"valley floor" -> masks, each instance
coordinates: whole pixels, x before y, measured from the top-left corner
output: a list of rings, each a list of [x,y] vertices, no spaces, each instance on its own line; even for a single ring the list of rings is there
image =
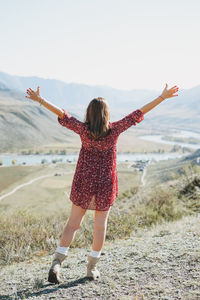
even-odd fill
[[[200,299],[200,224],[199,215],[192,215],[171,223],[166,222],[160,225],[155,226],[150,229],[140,229],[129,238],[124,240],[117,240],[113,243],[105,243],[100,261],[99,260],[98,268],[101,274],[101,279],[96,282],[85,278],[87,258],[90,248],[82,249],[70,249],[67,259],[63,262],[62,275],[63,283],[59,285],[53,285],[47,282],[47,278],[48,270],[52,260],[52,256],[34,258],[33,260],[7,266],[1,269],[0,274],[0,299],[103,299],[136,300],[145,299],[149,300],[158,299],[182,299],[195,300]]]

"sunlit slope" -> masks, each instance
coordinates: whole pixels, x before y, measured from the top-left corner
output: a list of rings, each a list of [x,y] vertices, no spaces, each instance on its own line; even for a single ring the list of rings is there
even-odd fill
[[[7,152],[25,148],[32,148],[43,145],[64,143],[70,146],[71,142],[76,138],[76,144],[79,142],[77,137],[74,137],[71,131],[61,127],[57,120],[57,116],[42,107],[37,103],[23,99],[23,95],[17,92],[6,90],[0,90],[0,152],[7,151]]]

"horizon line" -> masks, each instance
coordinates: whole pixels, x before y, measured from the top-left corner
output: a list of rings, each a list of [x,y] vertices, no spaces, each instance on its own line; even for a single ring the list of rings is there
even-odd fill
[[[108,88],[121,91],[126,91],[128,92],[136,90],[156,91],[159,91],[156,89],[144,88],[122,89],[116,88],[109,85],[101,84],[92,84],[76,82],[69,82],[59,79],[47,77],[43,77],[36,75],[23,75],[13,74],[2,71],[0,71],[0,73],[3,73],[10,76],[13,76],[25,78],[37,78],[45,80],[50,80],[59,81],[66,84],[71,84],[82,85],[90,87],[101,87]],[[200,83],[198,84],[188,88],[184,88],[181,90],[187,90],[195,88],[199,86],[200,86]]]

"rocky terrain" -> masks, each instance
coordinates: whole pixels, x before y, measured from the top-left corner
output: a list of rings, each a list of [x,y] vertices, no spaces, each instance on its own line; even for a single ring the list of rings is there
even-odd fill
[[[61,275],[62,277],[62,283],[58,285],[48,283],[47,278],[48,271],[52,258],[52,253],[48,256],[41,256],[28,261],[8,266],[2,268],[0,274],[0,299],[101,299],[117,299],[122,300],[131,299],[135,300],[144,299],[152,300],[157,299],[167,300],[178,299],[196,300],[200,298],[200,223],[199,214],[195,214],[170,223],[165,222],[160,225],[153,226],[151,229],[140,229],[132,233],[131,237],[123,240],[117,240],[113,243],[105,242],[98,268],[101,273],[101,277],[98,281],[94,281],[85,277],[86,272],[87,255],[91,248],[70,249],[67,259],[64,261]]]

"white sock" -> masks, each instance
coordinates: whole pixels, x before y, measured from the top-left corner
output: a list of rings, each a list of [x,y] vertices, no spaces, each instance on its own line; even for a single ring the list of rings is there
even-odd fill
[[[57,247],[55,252],[57,252],[61,254],[67,255],[69,248],[70,247],[63,247],[59,246]]]
[[[97,258],[99,258],[101,254],[101,251],[96,251],[92,250],[90,253],[90,256]]]

